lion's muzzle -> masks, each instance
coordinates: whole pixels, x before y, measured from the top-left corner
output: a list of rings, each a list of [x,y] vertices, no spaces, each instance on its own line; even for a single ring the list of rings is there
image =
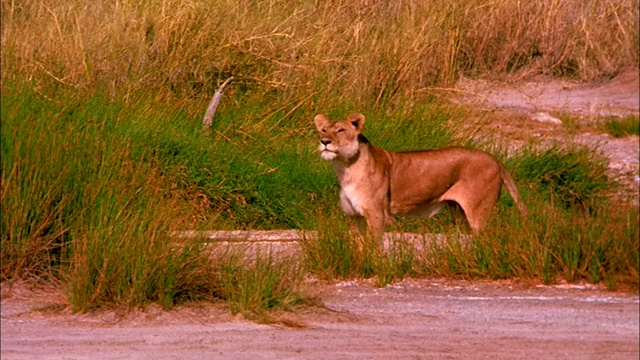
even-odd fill
[[[337,153],[333,150],[328,147],[331,143],[331,141],[329,140],[320,140],[321,143],[318,149],[322,158],[326,160],[333,160],[337,157]]]

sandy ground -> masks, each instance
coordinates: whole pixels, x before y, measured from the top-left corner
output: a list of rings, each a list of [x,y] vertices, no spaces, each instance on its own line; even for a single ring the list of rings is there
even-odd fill
[[[549,113],[569,113],[592,117],[613,116],[621,117],[631,114],[638,115],[640,101],[639,70],[631,68],[623,70],[613,78],[591,83],[582,83],[575,81],[550,78],[541,78],[526,82],[498,82],[462,79],[458,82],[457,86],[461,91],[460,101],[488,108],[510,109],[518,112],[532,114],[544,112]]]
[[[434,279],[404,280],[385,288],[376,288],[363,283],[313,284],[325,306],[279,316],[297,327],[259,324],[231,316],[227,310],[210,304],[192,305],[165,312],[155,306],[125,315],[112,311],[73,315],[62,309],[63,305],[42,292],[25,290],[6,291],[2,303],[1,359],[328,359],[421,359],[425,358],[504,359],[542,358],[549,359],[635,359],[639,358],[639,301],[637,295],[609,292],[590,285],[575,285],[550,287],[499,282],[475,282]]]
[[[433,279],[406,280],[381,289],[362,283],[310,284],[325,307],[306,309],[277,315],[281,323],[295,326],[258,324],[230,314],[226,308],[210,304],[192,304],[166,312],[154,305],[139,311],[101,311],[89,314],[71,314],[60,291],[54,288],[34,289],[24,284],[2,284],[0,355],[2,359],[388,359],[456,358],[473,359],[639,359],[639,294],[608,292],[600,287],[571,285],[548,287],[508,282],[473,282]],[[460,101],[476,106],[488,113],[486,131],[514,143],[560,141],[580,142],[608,156],[613,176],[627,186],[632,198],[638,194],[638,136],[615,140],[591,125],[596,116],[638,114],[638,69],[597,84],[580,84],[548,80],[515,85],[480,82],[463,82]],[[559,113],[584,115],[584,124],[572,128],[552,120]]]

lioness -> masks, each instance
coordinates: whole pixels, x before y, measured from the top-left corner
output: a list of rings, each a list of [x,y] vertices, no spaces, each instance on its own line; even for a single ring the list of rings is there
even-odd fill
[[[439,149],[407,152],[392,152],[372,145],[362,134],[365,117],[360,114],[351,114],[345,121],[332,121],[320,114],[315,117],[314,121],[320,136],[319,152],[323,159],[331,161],[340,186],[340,202],[344,213],[360,220],[365,219],[368,231],[377,241],[381,241],[385,225],[396,215],[427,217],[435,215],[446,205],[455,202],[460,206],[472,231],[477,232],[487,220],[498,199],[503,182],[521,212],[526,212],[513,179],[504,166],[493,156],[480,150],[458,147],[448,147]]]

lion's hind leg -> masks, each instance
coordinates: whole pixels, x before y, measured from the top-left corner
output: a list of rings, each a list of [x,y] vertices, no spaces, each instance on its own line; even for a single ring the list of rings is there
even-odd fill
[[[461,199],[457,202],[460,206],[468,223],[471,232],[476,233],[481,230],[489,219],[498,200],[499,194],[499,187],[497,192],[485,193],[479,196]]]
[[[441,197],[441,201],[452,201],[458,204],[462,210],[472,233],[476,233],[480,231],[488,220],[498,200],[501,189],[502,181],[499,175],[499,168],[487,167],[486,171],[479,172],[471,179],[464,181],[460,181],[446,191]]]

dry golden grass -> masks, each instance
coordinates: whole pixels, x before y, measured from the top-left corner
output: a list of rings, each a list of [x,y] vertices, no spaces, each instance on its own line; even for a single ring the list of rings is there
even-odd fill
[[[638,65],[638,0],[618,0],[589,1],[569,0],[526,2],[517,0],[413,1],[336,0],[332,1],[216,1],[172,0],[140,3],[132,1],[20,1],[2,0],[2,76],[46,80],[77,87],[106,86],[115,92],[145,89],[185,95],[212,94],[220,81],[233,74],[246,88],[275,89],[299,93],[317,92],[339,94],[348,99],[377,102],[400,95],[410,95],[421,89],[448,86],[461,74],[483,76],[552,74],[587,79],[613,75],[620,68]]]

